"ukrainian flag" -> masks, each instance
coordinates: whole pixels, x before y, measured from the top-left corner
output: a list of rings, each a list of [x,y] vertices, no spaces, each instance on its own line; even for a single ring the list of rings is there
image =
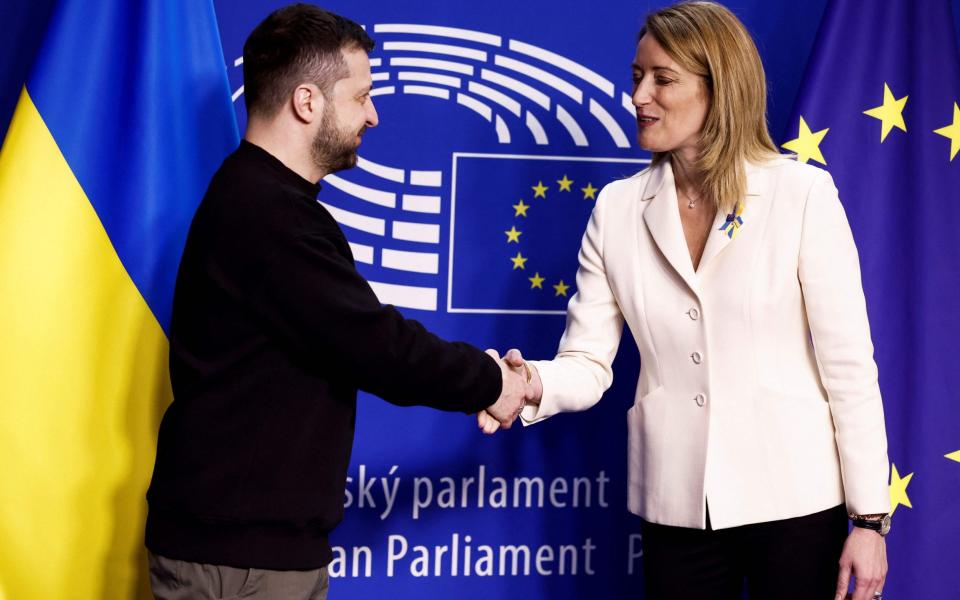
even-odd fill
[[[175,275],[189,223],[211,174],[239,141],[212,0],[99,1],[63,0],[54,12],[42,49],[22,93],[0,154],[0,599],[121,598],[149,596],[142,537],[146,508],[144,496],[152,469],[159,418],[171,397],[167,368],[168,330]]]

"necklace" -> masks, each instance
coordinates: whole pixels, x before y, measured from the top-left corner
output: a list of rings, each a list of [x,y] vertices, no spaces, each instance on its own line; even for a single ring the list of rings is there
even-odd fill
[[[694,209],[699,199],[694,199],[688,194],[682,190],[680,192],[681,195],[686,197],[688,202],[687,206],[690,209]]]

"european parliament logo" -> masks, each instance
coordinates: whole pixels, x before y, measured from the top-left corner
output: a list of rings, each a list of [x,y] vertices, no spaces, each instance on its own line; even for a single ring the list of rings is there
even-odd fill
[[[600,189],[611,181],[632,175],[646,166],[648,160],[634,158],[630,142],[635,126],[635,113],[628,90],[618,90],[612,81],[568,57],[527,43],[479,31],[431,25],[377,24],[367,28],[378,42],[370,60],[375,88],[371,91],[381,124],[365,136],[357,168],[327,175],[319,199],[345,230],[360,271],[383,302],[405,308],[453,313],[492,313],[561,314],[574,293],[579,243]],[[242,94],[242,86],[233,93],[235,102]]]

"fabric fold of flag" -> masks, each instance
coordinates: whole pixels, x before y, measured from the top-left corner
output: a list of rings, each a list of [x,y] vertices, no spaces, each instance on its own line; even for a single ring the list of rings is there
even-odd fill
[[[0,598],[149,598],[142,535],[146,507],[144,496],[152,467],[159,416],[171,397],[167,367],[167,335],[175,274],[191,217],[215,168],[239,140],[212,2],[86,2],[62,0],[53,14],[42,49],[23,91],[0,154],[0,537]]]
[[[934,598],[954,596],[960,587],[960,574],[954,566],[960,527],[955,520],[942,517],[956,513],[960,496],[960,465],[955,457],[960,447],[960,410],[955,391],[960,385],[960,373],[950,364],[960,327],[954,299],[960,296],[960,158],[960,66],[949,0],[938,0],[920,4],[903,0],[880,2],[831,2],[826,11],[784,146],[803,160],[828,169],[833,176],[858,243],[885,408],[891,467],[890,495],[893,526],[888,542],[890,572],[884,591],[891,598]]]

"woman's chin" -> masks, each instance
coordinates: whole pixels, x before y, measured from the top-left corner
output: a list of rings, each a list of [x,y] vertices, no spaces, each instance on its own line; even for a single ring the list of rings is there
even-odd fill
[[[660,145],[655,143],[650,140],[644,139],[644,136],[638,135],[637,139],[639,147],[643,150],[654,153],[659,152],[663,152],[664,150]]]

